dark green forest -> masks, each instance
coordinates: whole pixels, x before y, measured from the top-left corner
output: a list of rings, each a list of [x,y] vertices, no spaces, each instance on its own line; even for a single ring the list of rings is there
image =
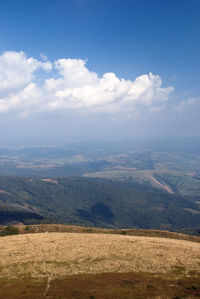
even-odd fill
[[[101,179],[77,177],[65,178],[57,178],[51,181],[45,181],[38,178],[12,177],[0,177],[0,225],[6,225],[20,223],[27,224],[50,223],[58,223],[110,228],[134,228],[157,229],[165,229],[175,231],[190,228],[200,227],[200,205],[192,198],[185,197],[177,194],[170,194],[162,190],[156,189],[149,185],[142,185],[131,180],[119,181]]]

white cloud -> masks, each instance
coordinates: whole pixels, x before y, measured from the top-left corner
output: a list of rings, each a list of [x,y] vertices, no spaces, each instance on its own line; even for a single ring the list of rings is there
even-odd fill
[[[169,99],[169,94],[173,91],[173,87],[162,87],[162,81],[159,75],[147,74],[141,75],[132,81],[118,78],[114,73],[107,73],[100,77],[86,67],[86,61],[78,59],[58,59],[53,64],[42,57],[42,62],[32,57],[28,58],[24,52],[4,52],[0,57],[0,112],[16,111],[24,116],[32,112],[55,110],[78,110],[103,111],[109,113],[115,113],[119,111],[126,112],[128,116],[137,114],[142,106],[150,110],[154,110],[163,109],[165,102]],[[38,84],[41,74],[35,70],[41,69],[47,72],[53,70],[49,78],[42,83]]]
[[[189,99],[179,102],[174,108],[175,111],[182,113],[182,112],[186,112],[192,108],[197,107],[195,108],[199,107],[200,103],[200,99],[196,98],[189,98]]]
[[[10,93],[15,93],[26,87],[33,79],[33,74],[37,69],[41,68],[47,71],[51,71],[51,63],[47,61],[48,62],[42,62],[35,59],[31,57],[29,59],[24,52],[14,52],[8,51],[3,53],[0,57],[0,97],[3,96],[7,97]]]

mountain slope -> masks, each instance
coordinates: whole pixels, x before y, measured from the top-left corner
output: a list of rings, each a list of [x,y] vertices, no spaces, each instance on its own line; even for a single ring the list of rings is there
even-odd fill
[[[14,223],[14,221],[24,223],[64,223],[91,226],[119,228],[144,228],[159,229],[178,230],[187,227],[195,227],[200,226],[200,207],[194,200],[178,195],[160,191],[147,185],[146,186],[130,181],[123,182],[100,179],[80,178],[56,178],[39,179],[16,177],[1,177],[0,182],[0,224]]]

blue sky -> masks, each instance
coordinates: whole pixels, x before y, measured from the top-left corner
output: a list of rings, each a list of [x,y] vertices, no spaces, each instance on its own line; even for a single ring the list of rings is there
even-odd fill
[[[120,128],[120,134],[132,138],[127,133],[127,129],[133,131],[133,135],[175,134],[180,135],[199,135],[198,131],[199,125],[198,118],[199,114],[200,88],[199,80],[200,76],[200,0],[89,0],[1,0],[0,5],[0,50],[1,60],[0,71],[7,69],[7,73],[2,75],[2,92],[0,87],[0,113],[0,120],[3,128],[0,136],[4,137],[6,129],[9,136],[12,136],[13,125],[20,140],[27,138],[28,132],[23,132],[24,124],[29,124],[30,131],[33,136],[40,136],[38,129],[34,129],[34,124],[36,120],[42,129],[41,140],[46,133],[47,127],[58,128],[52,135],[52,139],[56,140],[57,131],[62,131],[61,127],[66,126],[70,128],[68,133],[60,132],[60,138],[74,136],[84,136],[92,138],[98,134],[103,139],[105,122],[110,129],[107,137],[116,135]],[[11,71],[14,77],[20,77],[23,82],[9,85],[6,80]],[[131,91],[139,88],[137,84],[151,85],[145,93],[137,91],[137,95]],[[26,74],[26,64],[29,58],[35,59],[34,66]],[[51,102],[42,109],[43,105],[38,97],[45,98],[51,98]],[[107,73],[115,74],[116,78],[109,76],[103,81],[99,80]],[[73,83],[66,78],[71,76],[72,71],[75,77]],[[34,97],[28,105],[27,92]],[[76,73],[72,69],[70,63],[76,63]],[[86,77],[80,79],[78,75],[82,71]],[[59,96],[59,105],[52,98]],[[112,86],[112,96],[106,91]],[[71,59],[67,63],[58,59]],[[115,78],[120,80],[124,79],[125,83],[117,82]],[[130,86],[129,81],[134,82],[137,78],[141,78]],[[52,84],[57,84],[53,94]],[[142,77],[151,73],[153,77]],[[98,77],[98,83],[94,77],[93,73]],[[17,56],[22,50],[23,56]],[[141,128],[141,132],[137,130],[139,124]],[[134,102],[134,109],[129,102]],[[80,128],[73,123],[80,123]],[[161,131],[155,132],[159,126]],[[19,66],[19,72],[14,73]],[[48,79],[48,94],[46,92]],[[10,56],[4,53],[13,53]],[[163,83],[158,83],[159,78]],[[36,109],[36,104],[41,107]],[[51,83],[51,95],[49,92]],[[81,97],[85,99],[83,104]]]

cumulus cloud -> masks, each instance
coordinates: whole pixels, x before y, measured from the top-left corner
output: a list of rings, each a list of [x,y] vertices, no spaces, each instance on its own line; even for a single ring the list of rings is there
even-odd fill
[[[152,111],[163,109],[165,103],[169,98],[170,93],[173,91],[173,87],[162,87],[162,81],[159,75],[147,74],[142,75],[133,80],[127,80],[119,78],[113,73],[106,73],[101,77],[96,73],[89,70],[86,66],[86,61],[79,59],[59,59],[52,63],[45,58],[41,57],[41,61],[32,57],[28,57],[24,52],[4,52],[0,57],[0,112],[16,111],[18,113],[25,115],[32,112],[62,110],[80,110],[101,111],[109,113],[114,113],[123,111],[133,115],[143,107]],[[42,81],[40,77],[45,78],[45,72],[49,72],[48,77]],[[41,68],[44,72],[43,76],[40,72],[35,72]]]
[[[24,52],[13,52],[9,51],[3,53],[0,57],[0,95],[8,96],[9,94],[14,93],[25,88],[27,84],[33,80],[33,73],[39,68],[43,68],[46,72],[51,70],[51,62],[41,62],[31,57],[29,59]]]

